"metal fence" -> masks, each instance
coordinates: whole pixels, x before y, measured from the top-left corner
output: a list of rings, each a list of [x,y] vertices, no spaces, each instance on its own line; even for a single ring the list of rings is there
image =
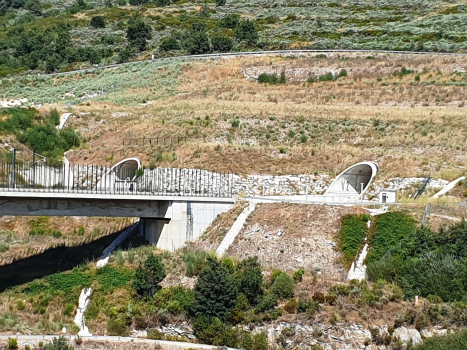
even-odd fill
[[[72,165],[65,163],[50,165],[44,162],[25,162],[20,164],[11,162],[2,162],[0,169],[0,191],[47,192],[119,194],[126,195],[149,195],[220,197],[232,197],[232,192],[234,179],[233,174],[229,173],[214,172],[198,169],[160,168],[148,169],[131,169],[123,165],[111,168],[105,166],[87,165]]]
[[[179,144],[186,141],[186,137],[160,137],[155,138],[124,138],[123,141],[123,146],[144,146],[157,145],[161,144],[163,145],[168,144],[172,145],[173,144]]]

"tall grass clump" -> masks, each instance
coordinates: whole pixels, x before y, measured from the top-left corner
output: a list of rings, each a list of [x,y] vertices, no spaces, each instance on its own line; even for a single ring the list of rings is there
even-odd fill
[[[341,229],[338,236],[339,240],[339,247],[343,254],[343,263],[348,266],[356,259],[359,250],[363,245],[367,230],[367,224],[369,217],[367,214],[363,215],[356,215],[351,214],[345,215],[342,219],[342,224]]]
[[[274,73],[270,74],[266,73],[261,73],[258,77],[258,82],[260,83],[279,84],[284,84],[286,83],[286,79],[285,72],[282,72],[279,77]]]

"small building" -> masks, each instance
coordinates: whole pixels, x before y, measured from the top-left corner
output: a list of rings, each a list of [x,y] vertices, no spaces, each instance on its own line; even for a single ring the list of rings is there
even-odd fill
[[[382,203],[396,203],[396,189],[392,188],[393,189],[388,189],[382,190],[379,194],[379,201]]]

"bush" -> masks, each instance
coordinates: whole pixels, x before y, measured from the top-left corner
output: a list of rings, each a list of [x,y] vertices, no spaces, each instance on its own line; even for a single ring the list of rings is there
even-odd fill
[[[437,350],[441,349],[458,350],[462,350],[467,348],[467,330],[463,330],[455,333],[448,334],[444,336],[434,336],[430,338],[424,340],[423,343],[413,348],[413,350]]]
[[[111,318],[107,323],[107,331],[108,335],[115,336],[126,336],[128,335],[128,331],[126,327],[126,322],[124,319],[120,318]]]
[[[324,303],[325,301],[325,295],[321,292],[315,292],[312,297],[313,300],[318,302],[320,303]]]
[[[370,250],[366,261],[369,263],[376,261],[382,258],[390,248],[394,248],[399,245],[400,242],[411,234],[415,228],[415,220],[410,216],[400,212],[389,212],[376,217],[375,220],[369,241]]]
[[[194,318],[198,318],[202,316],[213,318],[225,319],[229,311],[235,306],[237,295],[237,287],[234,276],[225,268],[220,265],[216,258],[208,257],[208,266],[201,273],[194,290],[194,295],[195,301],[190,311]]]
[[[265,294],[260,300],[256,308],[257,313],[258,312],[268,312],[274,310],[277,305],[277,296],[274,294]]]
[[[135,278],[132,285],[139,295],[146,296],[153,296],[160,289],[159,284],[166,276],[165,268],[164,267],[161,256],[154,256],[151,252],[151,255],[145,260],[144,265],[140,263],[136,271]]]
[[[154,296],[153,302],[155,306],[161,309],[167,309],[171,314],[177,315],[182,313],[187,310],[189,306],[193,303],[194,299],[194,292],[181,286],[171,287],[162,289],[157,292]]]
[[[90,25],[94,28],[105,28],[105,21],[103,17],[101,16],[95,16],[91,18]]]
[[[348,266],[356,260],[359,250],[363,245],[367,230],[367,225],[364,216],[350,214],[343,216],[341,223],[341,227],[338,238],[339,238],[339,248],[343,254],[343,258],[342,258],[344,265]]]
[[[237,25],[235,33],[235,37],[240,41],[244,41],[249,45],[256,45],[258,38],[258,34],[255,25],[252,21],[248,20],[244,21],[242,21]]]
[[[301,282],[304,274],[305,272],[304,268],[301,268],[299,269],[293,273],[293,278],[295,282]]]
[[[183,48],[188,51],[192,54],[202,54],[209,53],[211,50],[208,37],[205,32],[192,32],[183,42]]]
[[[67,340],[65,337],[61,336],[58,338],[54,338],[51,343],[48,344],[43,347],[43,350],[73,350],[73,347],[69,345]]]
[[[17,350],[18,348],[18,346],[17,339],[13,338],[8,338],[8,342],[7,347],[8,350]]]
[[[25,309],[25,305],[23,301],[21,301],[21,300],[17,302],[17,309],[19,310],[23,310]]]
[[[279,78],[275,73],[270,74],[266,73],[261,73],[258,77],[258,82],[260,83],[279,84],[285,84],[286,81],[285,74],[283,71],[280,76]]]
[[[195,333],[196,337],[203,343],[208,344],[219,346],[223,345],[223,339],[226,328],[219,318],[216,317],[212,318],[204,316],[200,316],[193,321],[193,326]]]
[[[233,49],[234,43],[232,39],[228,37],[224,36],[214,36],[211,40],[212,50],[216,52],[229,52]]]
[[[295,284],[293,279],[288,275],[284,273],[283,273],[277,277],[274,282],[272,286],[272,292],[280,299],[285,299],[290,298],[294,296],[294,292]]]
[[[130,47],[134,47],[140,51],[144,51],[147,45],[147,41],[152,38],[151,30],[152,31],[151,26],[145,23],[140,19],[133,19],[128,22],[128,25],[126,33],[126,37],[128,41]]]
[[[167,51],[178,50],[180,49],[180,45],[177,39],[173,37],[171,37],[163,39],[159,47],[162,51]]]
[[[289,300],[284,307],[284,310],[288,313],[296,313],[298,309],[298,304],[295,298],[293,298]]]
[[[240,21],[239,19],[239,15],[235,14],[230,14],[220,20],[218,25],[225,28],[232,29],[236,28]]]
[[[268,343],[267,334],[265,333],[258,333],[253,336],[253,346],[252,350],[267,350],[269,347]]]
[[[66,316],[71,317],[74,311],[74,305],[69,303],[64,307],[62,314]]]
[[[261,267],[257,257],[251,257],[244,260],[237,265],[235,274],[237,279],[240,293],[244,294],[247,299],[249,304],[253,306],[257,305],[258,299],[262,296],[263,292],[262,287],[263,281],[263,277]]]
[[[325,297],[325,301],[330,305],[335,305],[335,304],[337,300],[337,296],[333,294],[327,294]]]

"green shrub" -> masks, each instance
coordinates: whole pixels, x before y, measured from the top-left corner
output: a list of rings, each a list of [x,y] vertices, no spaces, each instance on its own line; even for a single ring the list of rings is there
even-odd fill
[[[177,39],[173,37],[169,37],[162,40],[160,45],[159,48],[163,51],[169,51],[176,50],[180,50],[180,45]]]
[[[8,350],[17,350],[18,348],[18,346],[17,339],[13,338],[8,338],[8,342],[7,347]]]
[[[66,316],[71,317],[74,311],[74,305],[69,303],[67,303],[64,308],[62,312],[62,314]]]
[[[196,337],[203,343],[208,344],[219,346],[223,345],[223,339],[226,327],[218,317],[211,318],[204,316],[200,316],[193,321],[193,326]]]
[[[273,284],[274,282],[278,276],[284,273],[284,272],[280,270],[274,269],[271,274],[270,279]]]
[[[160,340],[164,339],[164,333],[161,332],[155,329],[148,329],[147,334],[147,338],[150,339],[156,340]]]
[[[349,289],[347,286],[339,284],[338,284],[336,285],[335,285],[330,288],[330,292],[334,293],[335,295],[348,296],[349,294]]]
[[[463,350],[467,348],[467,330],[463,330],[455,333],[448,334],[443,336],[434,336],[430,338],[424,339],[423,343],[413,348],[413,350],[439,350],[443,349],[456,350]]]
[[[65,337],[61,336],[58,338],[54,338],[51,343],[48,344],[43,347],[44,350],[73,350],[73,347],[68,344],[68,340]]]
[[[193,317],[197,318],[201,316],[205,316],[211,318],[225,319],[228,313],[235,305],[237,297],[237,285],[234,276],[218,262],[216,258],[208,257],[207,266],[201,273],[194,290],[194,296],[195,300],[190,310]]]
[[[91,18],[90,25],[94,28],[105,28],[105,21],[103,17],[101,16],[95,16]]]
[[[17,309],[19,310],[23,310],[25,309],[25,305],[23,301],[21,301],[21,300],[17,302]]]
[[[274,73],[269,74],[267,73],[261,73],[258,77],[258,82],[260,83],[279,84],[284,84],[286,83],[286,79],[285,74],[286,73],[282,72],[279,77]]]
[[[267,334],[262,332],[263,333],[258,333],[253,336],[253,350],[268,350],[269,347],[268,342]]]
[[[228,37],[218,35],[211,38],[212,51],[216,52],[229,52],[233,49],[234,43],[232,39]]]
[[[288,275],[284,273],[281,273],[275,280],[273,284],[271,289],[273,293],[274,294],[280,299],[285,299],[293,297],[294,295],[295,284],[293,279]]]
[[[177,315],[182,313],[187,310],[189,306],[193,303],[194,299],[194,292],[181,286],[171,287],[162,289],[157,292],[154,296],[153,302],[155,306],[161,309],[167,309],[171,314]]]
[[[259,262],[257,257],[252,257],[245,259],[238,264],[235,270],[235,275],[238,282],[239,292],[243,294],[247,298],[248,302],[251,306],[257,305],[259,299],[263,294],[262,286],[263,284],[263,276],[261,266]]]
[[[268,312],[274,310],[277,305],[277,296],[274,294],[265,294],[260,300],[257,306],[256,307],[256,311],[259,312]]]
[[[140,263],[136,271],[135,278],[132,285],[139,295],[146,296],[153,296],[160,288],[159,284],[166,276],[166,274],[163,262],[161,256],[154,256],[151,252],[151,255],[145,260],[144,264]]]
[[[256,45],[259,36],[258,35],[255,24],[251,21],[250,20],[246,20],[244,21],[240,21],[236,27],[235,36],[239,41],[243,41],[247,43],[247,45]]]
[[[295,282],[301,282],[304,274],[305,272],[304,268],[301,268],[299,269],[293,273],[293,278]]]
[[[107,323],[107,331],[108,335],[115,336],[126,336],[128,335],[128,331],[126,326],[126,322],[124,319],[120,318],[111,318]]]
[[[382,258],[390,248],[394,248],[398,246],[401,241],[412,233],[415,228],[416,222],[411,216],[400,212],[390,212],[377,216],[375,220],[369,241],[369,246],[371,247],[366,260],[369,263],[376,261]]]
[[[363,246],[366,235],[367,230],[366,217],[358,215],[350,214],[343,216],[341,223],[341,227],[338,238],[339,238],[339,248],[343,254],[342,260],[344,265],[348,266],[356,260],[359,251]]]

